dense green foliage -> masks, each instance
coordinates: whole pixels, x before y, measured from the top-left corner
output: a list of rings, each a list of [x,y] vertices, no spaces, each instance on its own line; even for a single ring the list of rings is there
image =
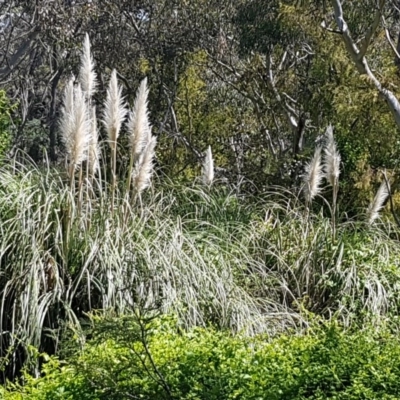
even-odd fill
[[[3,158],[6,154],[10,147],[11,141],[11,133],[12,125],[11,114],[13,110],[14,110],[16,106],[11,105],[10,100],[9,100],[5,91],[1,89],[0,94],[0,158]]]
[[[360,330],[346,331],[333,321],[326,324],[314,323],[300,334],[283,335],[273,338],[262,336],[249,339],[242,336],[232,336],[228,332],[211,329],[192,329],[184,333],[166,319],[137,323],[132,317],[101,321],[82,351],[66,363],[51,359],[44,366],[44,376],[38,379],[24,375],[25,386],[9,385],[8,391],[3,393],[5,400],[30,399],[34,400],[75,399],[122,399],[137,398],[149,400],[162,399],[220,400],[237,399],[247,400],[268,399],[280,400],[327,399],[353,400],[360,399],[398,399],[400,394],[400,338],[383,327],[377,330],[369,326]]]

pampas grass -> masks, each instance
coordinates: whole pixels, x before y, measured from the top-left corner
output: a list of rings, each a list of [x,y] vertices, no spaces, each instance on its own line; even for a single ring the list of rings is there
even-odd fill
[[[94,69],[94,62],[91,53],[89,36],[86,32],[85,38],[83,44],[83,49],[81,57],[81,63],[79,75],[79,81],[81,85],[82,89],[85,94],[86,99],[90,106],[92,96],[96,90],[97,83],[96,79],[96,75]]]
[[[389,195],[390,188],[386,182],[387,181],[383,181],[380,186],[373,200],[370,204],[367,210],[367,218],[368,222],[370,225],[379,217],[379,213],[383,206]]]
[[[210,145],[205,153],[205,157],[203,162],[202,171],[202,179],[203,183],[207,186],[211,186],[213,182],[214,178],[214,164],[211,147]]]
[[[90,183],[99,168],[100,153],[99,149],[96,110],[92,105],[92,96],[96,89],[97,84],[93,60],[90,50],[89,36],[87,34],[84,39],[79,76],[80,85],[74,88],[73,79],[68,83],[65,93],[63,113],[61,125],[63,136],[70,159],[69,173],[72,186],[75,169],[86,159],[87,161],[86,175]],[[156,138],[152,136],[148,113],[148,96],[147,77],[140,84],[132,111],[130,113],[127,128],[129,134],[131,153],[126,191],[129,195],[132,180],[136,194],[140,193],[149,186],[153,170],[153,161],[155,153]],[[111,151],[111,210],[115,209],[115,199],[117,187],[116,167],[117,143],[127,112],[122,95],[122,87],[118,85],[117,74],[115,68],[111,74],[103,111],[102,121],[106,131]],[[85,121],[85,133],[79,132],[78,121]],[[82,179],[80,175],[80,186]]]
[[[135,162],[139,156],[140,156],[149,141],[151,134],[151,128],[148,116],[148,97],[147,78],[144,78],[139,87],[133,108],[130,114],[128,125],[128,131],[130,135],[131,153]]]
[[[129,194],[132,178],[133,169],[135,165],[134,179],[135,191],[140,194],[149,185],[153,167],[154,148],[156,143],[155,138],[152,138],[151,131],[151,127],[148,115],[148,97],[147,78],[144,78],[139,86],[133,108],[129,115],[128,130],[130,141],[130,163],[128,172],[127,187],[127,193]]]
[[[112,192],[111,209],[113,212],[114,207],[116,184],[116,162],[117,142],[123,122],[127,112],[124,103],[122,95],[122,88],[118,85],[116,69],[115,68],[112,72],[107,93],[104,109],[103,122],[107,133],[112,155]]]
[[[307,206],[309,206],[314,198],[317,196],[321,189],[320,187],[323,176],[323,169],[321,159],[321,147],[317,147],[315,151],[314,155],[311,161],[306,165],[304,179],[304,193],[306,200]]]
[[[324,162],[324,168],[325,176],[330,185],[334,188],[338,186],[340,171],[340,166],[341,158],[336,145],[333,134],[333,128],[331,125],[327,127],[326,136],[325,155]]]
[[[155,155],[156,137],[152,136],[151,137],[142,154],[140,158],[136,164],[134,176],[134,185],[136,193],[140,195],[143,190],[149,187],[154,165],[153,164],[154,157]]]
[[[95,175],[99,168],[100,152],[98,140],[98,132],[96,114],[96,109],[93,105],[92,109],[91,120],[90,119],[91,125],[91,134],[88,152],[88,173],[90,179]]]
[[[341,158],[336,145],[333,134],[333,127],[329,125],[326,132],[326,138],[324,164],[324,170],[325,176],[328,182],[332,187],[333,192],[332,199],[332,226],[333,236],[335,238],[336,226],[337,199],[339,187],[339,183],[340,167]]]
[[[62,114],[60,127],[63,141],[64,141],[69,158],[69,173],[71,185],[72,188],[74,174],[76,170],[87,157],[87,151],[91,137],[87,106],[85,99],[85,96],[79,83],[75,88],[72,77],[67,85],[64,96],[64,106],[62,109]]]

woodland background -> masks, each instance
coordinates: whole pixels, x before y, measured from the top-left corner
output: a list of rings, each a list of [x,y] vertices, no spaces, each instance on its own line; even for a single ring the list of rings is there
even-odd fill
[[[269,184],[291,185],[298,181],[304,162],[329,123],[333,125],[343,160],[342,193],[347,206],[358,207],[369,193],[379,168],[395,169],[399,158],[398,130],[385,102],[364,76],[360,75],[346,53],[340,34],[329,31],[335,29],[332,11],[325,2],[279,1],[116,1],[4,1],[0,4],[1,26],[1,59],[0,80],[5,93],[3,109],[3,142],[12,144],[9,153],[21,148],[36,161],[42,160],[46,151],[51,162],[61,162],[63,154],[57,127],[61,92],[71,74],[78,74],[79,51],[85,32],[89,34],[100,81],[96,101],[101,104],[105,94],[106,78],[113,67],[117,69],[127,100],[131,101],[141,79],[147,75],[151,89],[150,109],[154,132],[158,138],[159,171],[174,179],[193,178],[206,146],[211,145],[220,177],[239,186],[244,183],[247,190],[261,190]],[[385,28],[395,46],[398,41],[398,9],[395,1],[389,1],[383,10],[385,25],[378,28],[368,49],[368,58],[379,79],[396,93],[399,76],[399,63],[386,36]],[[372,26],[376,1],[345,1],[344,11],[355,42],[359,42]],[[12,107],[11,120],[6,117]]]

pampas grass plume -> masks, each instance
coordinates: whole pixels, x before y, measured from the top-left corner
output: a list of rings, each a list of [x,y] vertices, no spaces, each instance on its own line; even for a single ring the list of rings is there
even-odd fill
[[[134,177],[134,185],[137,193],[139,194],[150,185],[151,177],[153,173],[154,168],[153,162],[155,154],[155,147],[157,142],[156,137],[152,136],[151,137],[144,150],[136,166],[136,173]]]
[[[81,63],[79,75],[79,80],[81,84],[83,92],[84,92],[87,100],[90,101],[91,98],[96,90],[97,83],[96,79],[96,75],[94,69],[94,62],[91,53],[91,48],[90,43],[89,36],[86,32],[85,38],[83,44],[83,49],[81,59]]]
[[[69,156],[71,168],[70,170],[71,175],[79,165],[86,159],[88,146],[90,139],[90,128],[88,118],[88,112],[85,99],[85,96],[79,84],[74,88],[73,79],[71,79],[67,85],[64,97],[64,106],[62,110],[61,130],[63,140],[65,144],[67,152]]]
[[[202,179],[204,184],[208,186],[210,186],[212,183],[214,179],[214,163],[212,153],[211,146],[209,146],[205,154],[205,156],[203,164]]]
[[[71,145],[72,136],[73,134],[72,132],[74,123],[73,118],[74,120],[74,79],[75,78],[71,77],[66,86],[64,91],[63,106],[61,110],[61,117],[60,128],[62,136],[63,141],[66,146],[67,152],[69,153]]]
[[[325,174],[326,178],[332,187],[336,187],[338,185],[338,181],[340,173],[340,166],[341,158],[336,146],[336,144],[333,135],[333,129],[331,125],[329,125],[326,132],[326,144],[325,148],[324,169]]]
[[[141,83],[138,90],[132,112],[130,112],[128,124],[128,131],[130,135],[130,140],[132,155],[135,159],[138,159],[140,155],[145,148],[149,141],[151,136],[151,128],[148,115],[148,95],[147,78],[144,78]]]
[[[112,149],[115,146],[119,135],[122,124],[127,112],[124,105],[122,94],[122,87],[118,86],[117,73],[115,69],[112,72],[107,93],[104,109],[103,121]]]
[[[315,151],[314,155],[312,159],[306,166],[306,172],[304,178],[304,192],[308,205],[312,201],[315,196],[320,192],[320,186],[323,176],[323,170],[321,160],[321,147],[317,147]]]
[[[379,212],[382,208],[385,202],[389,195],[390,187],[388,189],[388,184],[384,181],[383,181],[380,186],[375,196],[373,201],[370,204],[367,210],[367,213],[368,223],[371,224],[379,217]]]

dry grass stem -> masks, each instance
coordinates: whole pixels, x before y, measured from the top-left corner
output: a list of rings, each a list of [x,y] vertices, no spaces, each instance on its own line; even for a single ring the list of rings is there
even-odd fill
[[[326,178],[329,183],[332,187],[333,191],[332,200],[332,230],[334,239],[336,235],[336,222],[337,200],[339,188],[339,184],[340,166],[341,158],[339,153],[337,149],[333,134],[333,127],[329,125],[326,132],[325,156],[324,161],[324,170]]]
[[[104,110],[103,122],[106,129],[112,154],[112,179],[111,210],[114,211],[114,205],[116,185],[116,163],[117,141],[127,111],[124,105],[122,94],[122,87],[118,86],[117,75],[115,68],[112,72],[109,84]]]
[[[96,114],[96,109],[93,105],[92,109],[91,122],[91,133],[89,146],[88,157],[89,176],[94,176],[99,168],[100,151],[99,147],[98,138],[98,134]]]

